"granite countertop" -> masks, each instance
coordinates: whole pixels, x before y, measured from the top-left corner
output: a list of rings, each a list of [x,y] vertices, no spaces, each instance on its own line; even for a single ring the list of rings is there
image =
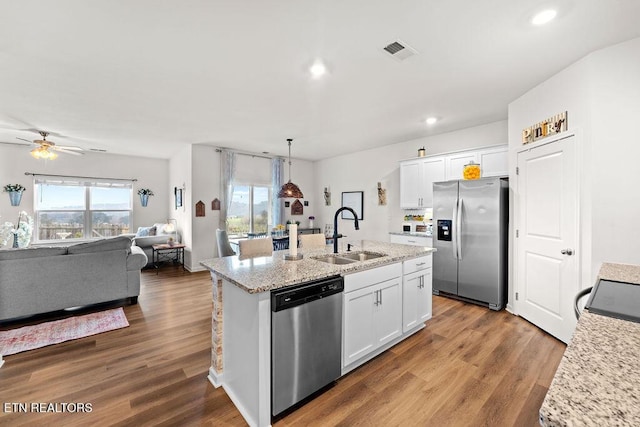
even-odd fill
[[[389,234],[398,235],[414,236],[419,237],[432,237],[432,233],[424,232],[389,232]]]
[[[573,336],[565,352],[540,410],[540,424],[544,426],[603,426],[607,425],[624,426],[640,426],[640,323],[631,322],[591,313],[585,310],[582,313]],[[598,278],[640,284],[640,266],[607,263],[602,265]]]
[[[218,276],[227,280],[250,293],[257,293],[333,276],[346,274],[404,260],[431,254],[435,250],[431,248],[364,240],[354,245],[352,252],[366,251],[385,254],[385,256],[369,260],[340,265],[331,264],[314,259],[313,257],[330,255],[334,252],[332,246],[311,250],[298,249],[298,253],[303,254],[303,259],[296,261],[284,261],[284,255],[288,254],[290,250],[274,251],[272,256],[252,258],[243,260],[236,256],[218,258],[202,261],[201,264]]]

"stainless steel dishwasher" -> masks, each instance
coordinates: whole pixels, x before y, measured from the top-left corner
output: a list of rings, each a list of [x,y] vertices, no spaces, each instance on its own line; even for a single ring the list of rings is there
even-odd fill
[[[339,276],[320,281],[312,282],[271,292],[272,323],[271,356],[272,363],[271,378],[271,400],[272,416],[276,416],[297,403],[339,378],[341,374],[342,304],[343,279]]]

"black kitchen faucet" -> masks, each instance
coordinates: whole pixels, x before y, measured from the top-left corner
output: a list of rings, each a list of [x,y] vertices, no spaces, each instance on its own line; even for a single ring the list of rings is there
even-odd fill
[[[338,221],[337,223],[339,213],[345,210],[349,211],[353,214],[355,222],[354,223],[355,230],[359,230],[359,224],[356,212],[352,208],[348,207],[341,207],[335,212],[334,219],[334,223],[333,246],[333,253],[338,253],[338,239],[344,236],[338,233]]]

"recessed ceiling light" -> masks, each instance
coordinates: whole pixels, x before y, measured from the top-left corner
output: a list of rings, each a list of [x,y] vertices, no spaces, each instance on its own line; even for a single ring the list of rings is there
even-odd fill
[[[554,19],[557,14],[557,11],[550,9],[548,9],[540,12],[533,17],[531,21],[532,24],[537,26],[545,24],[549,22]]]
[[[430,117],[425,120],[425,122],[429,125],[431,125],[437,122],[439,120],[435,117]]]
[[[326,66],[321,62],[320,61],[316,61],[310,68],[311,73],[314,78],[318,78],[326,74],[327,70]]]

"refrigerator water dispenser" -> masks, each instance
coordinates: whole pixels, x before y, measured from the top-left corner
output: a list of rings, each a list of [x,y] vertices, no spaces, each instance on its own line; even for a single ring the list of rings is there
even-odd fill
[[[437,220],[437,239],[443,241],[452,241],[452,220]]]

